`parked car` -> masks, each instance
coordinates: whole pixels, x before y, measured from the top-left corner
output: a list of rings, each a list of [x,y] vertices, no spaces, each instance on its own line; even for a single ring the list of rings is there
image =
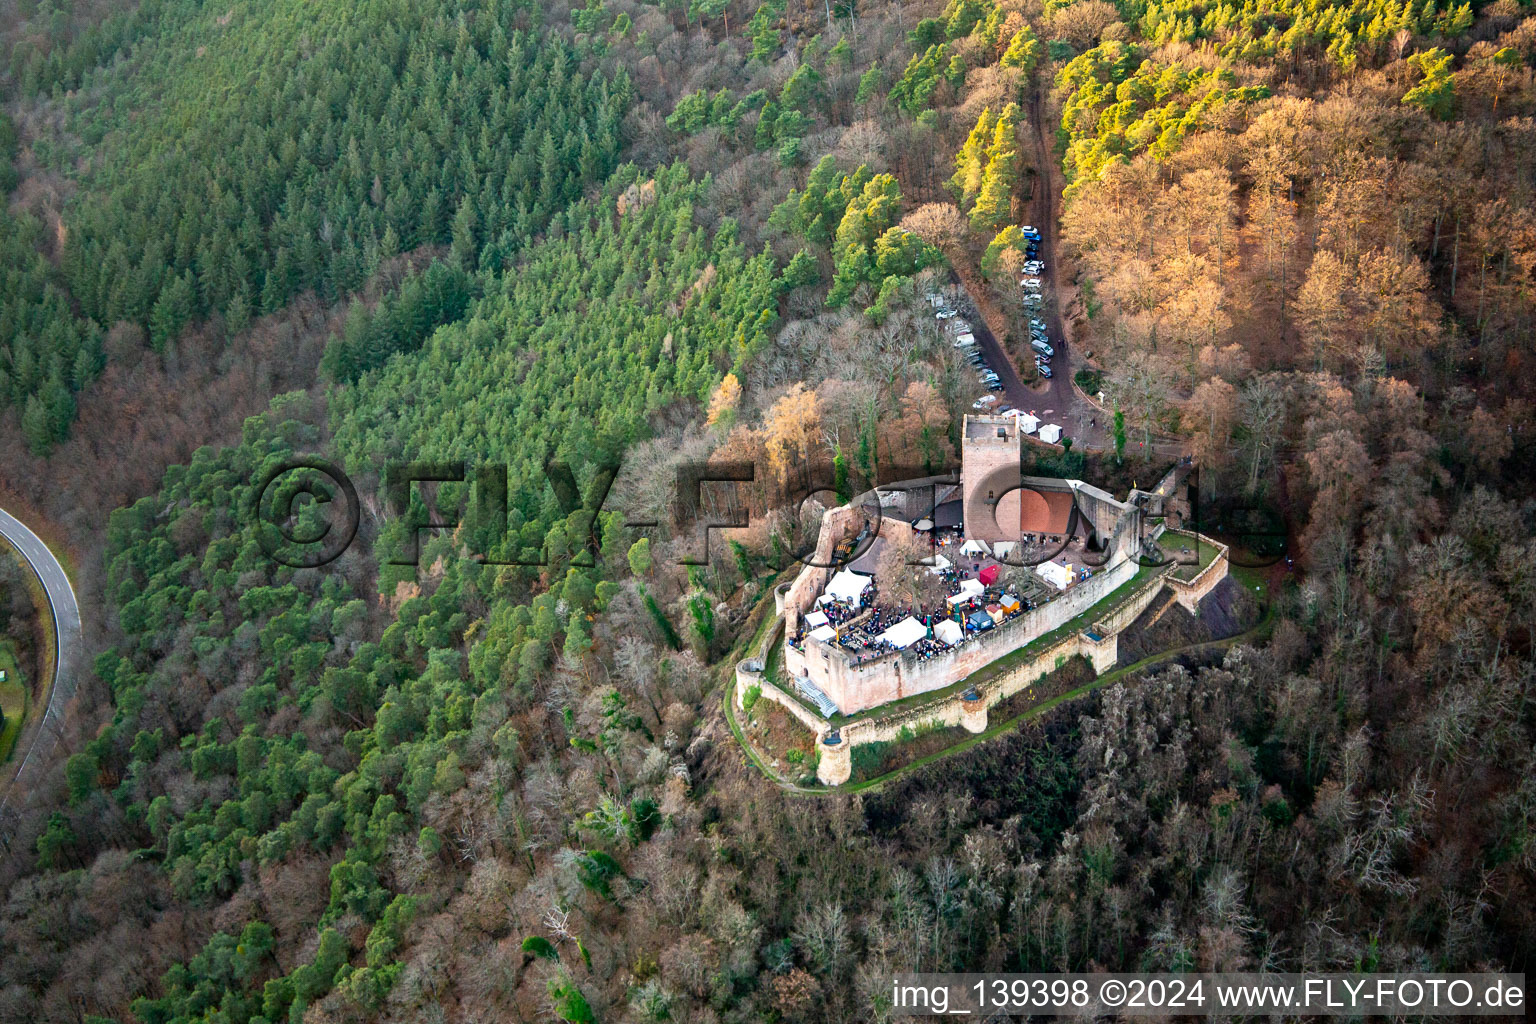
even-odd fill
[[[1054,355],[1054,350],[1049,344],[1043,341],[1037,339],[1031,341],[1031,346],[1034,351],[1048,358]]]
[[[989,391],[999,392],[1005,389],[1004,388],[1000,381],[995,381],[988,385]]]
[[[1053,375],[1051,368],[1047,363],[1036,363],[1036,369],[1040,376],[1047,379],[1051,379]]]
[[[953,347],[962,348],[976,345],[976,340],[973,334],[969,333],[963,333],[958,336],[953,343]]]
[[[947,307],[939,310],[936,314],[936,319],[941,321],[951,319],[959,315],[955,309]]]
[[[1021,285],[1025,288],[1031,290],[1038,290],[1042,285],[1041,279],[1037,277],[1028,277],[1021,280]]]
[[[1031,225],[1024,225],[1021,230],[1026,237],[1031,239],[1038,240],[1041,238],[1041,234],[1036,228]]]
[[[1024,264],[1022,269],[1027,273],[1037,275],[1044,271],[1044,262],[1037,260],[1029,260]]]
[[[1043,295],[1037,292],[1032,293],[1026,293],[1023,298],[1024,304],[1028,307],[1033,309],[1038,308],[1043,304]]]

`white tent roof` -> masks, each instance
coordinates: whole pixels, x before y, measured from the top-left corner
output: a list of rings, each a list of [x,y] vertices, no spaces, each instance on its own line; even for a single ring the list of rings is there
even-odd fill
[[[951,567],[952,563],[941,554],[935,553],[930,571],[932,574],[939,575],[945,570]]]
[[[1036,567],[1036,574],[1051,583],[1060,590],[1065,590],[1070,584],[1073,573],[1070,567],[1055,562],[1047,561]]]
[[[912,616],[908,616],[880,634],[880,639],[897,648],[905,648],[927,636],[927,628],[919,620]]]
[[[1000,560],[1006,558],[1012,551],[1016,545],[1016,542],[1010,541],[1001,541],[993,543],[993,552],[995,557]]]
[[[967,539],[961,549],[961,554],[990,554],[989,549],[985,542],[974,539]]]
[[[870,577],[845,568],[833,576],[825,589],[825,593],[839,600],[856,603],[870,582]]]
[[[950,619],[946,619],[935,625],[935,635],[937,639],[946,644],[952,646],[956,644],[963,638],[964,632],[960,624]]]
[[[1047,424],[1039,427],[1039,437],[1048,443],[1057,443],[1061,437],[1062,429],[1059,425],[1053,424]]]
[[[832,640],[836,634],[835,629],[830,625],[824,625],[810,632],[809,638],[813,640],[825,642]]]
[[[826,614],[819,611],[815,611],[808,613],[805,617],[805,624],[812,629],[827,625],[828,621]]]
[[[961,582],[959,593],[947,598],[948,603],[952,605],[962,604],[982,594],[986,588],[977,580],[966,580]]]

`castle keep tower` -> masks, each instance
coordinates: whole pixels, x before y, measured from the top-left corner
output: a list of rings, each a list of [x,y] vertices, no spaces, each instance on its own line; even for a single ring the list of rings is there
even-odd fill
[[[1006,416],[968,416],[964,419],[961,446],[962,470],[961,475],[963,512],[966,537],[991,542],[1018,539],[1021,514],[1020,497],[1022,440],[1016,418]]]

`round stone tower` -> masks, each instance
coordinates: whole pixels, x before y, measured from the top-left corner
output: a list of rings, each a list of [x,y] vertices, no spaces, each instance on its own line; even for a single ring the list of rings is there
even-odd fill
[[[820,757],[817,768],[817,779],[826,786],[837,786],[846,783],[851,777],[851,748],[849,743],[842,738],[839,730],[831,730],[820,739]]]
[[[962,727],[967,731],[974,734],[978,734],[986,730],[988,723],[988,707],[981,695],[973,688],[966,691],[961,698],[962,715],[961,722]]]

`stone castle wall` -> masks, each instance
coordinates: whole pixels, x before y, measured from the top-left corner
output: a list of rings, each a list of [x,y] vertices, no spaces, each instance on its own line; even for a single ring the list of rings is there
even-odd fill
[[[1167,576],[1158,576],[1149,580],[1118,607],[1093,622],[1092,626],[1093,630],[1103,636],[1115,635],[1132,624],[1151,603],[1165,590]]]
[[[1229,568],[1229,547],[1201,534],[1186,529],[1175,532],[1193,537],[1216,548],[1217,554],[1208,565],[1189,581],[1182,581],[1170,576],[1169,582],[1181,606],[1191,614],[1198,614],[1200,600],[1228,576]]]
[[[791,679],[805,675],[847,714],[948,686],[1037,637],[1054,630],[1100,601],[1133,577],[1138,568],[1134,560],[1123,559],[1054,600],[1008,620],[996,628],[946,654],[924,660],[909,652],[895,652],[862,662],[833,645],[807,640],[801,652],[785,644],[785,667]]]

